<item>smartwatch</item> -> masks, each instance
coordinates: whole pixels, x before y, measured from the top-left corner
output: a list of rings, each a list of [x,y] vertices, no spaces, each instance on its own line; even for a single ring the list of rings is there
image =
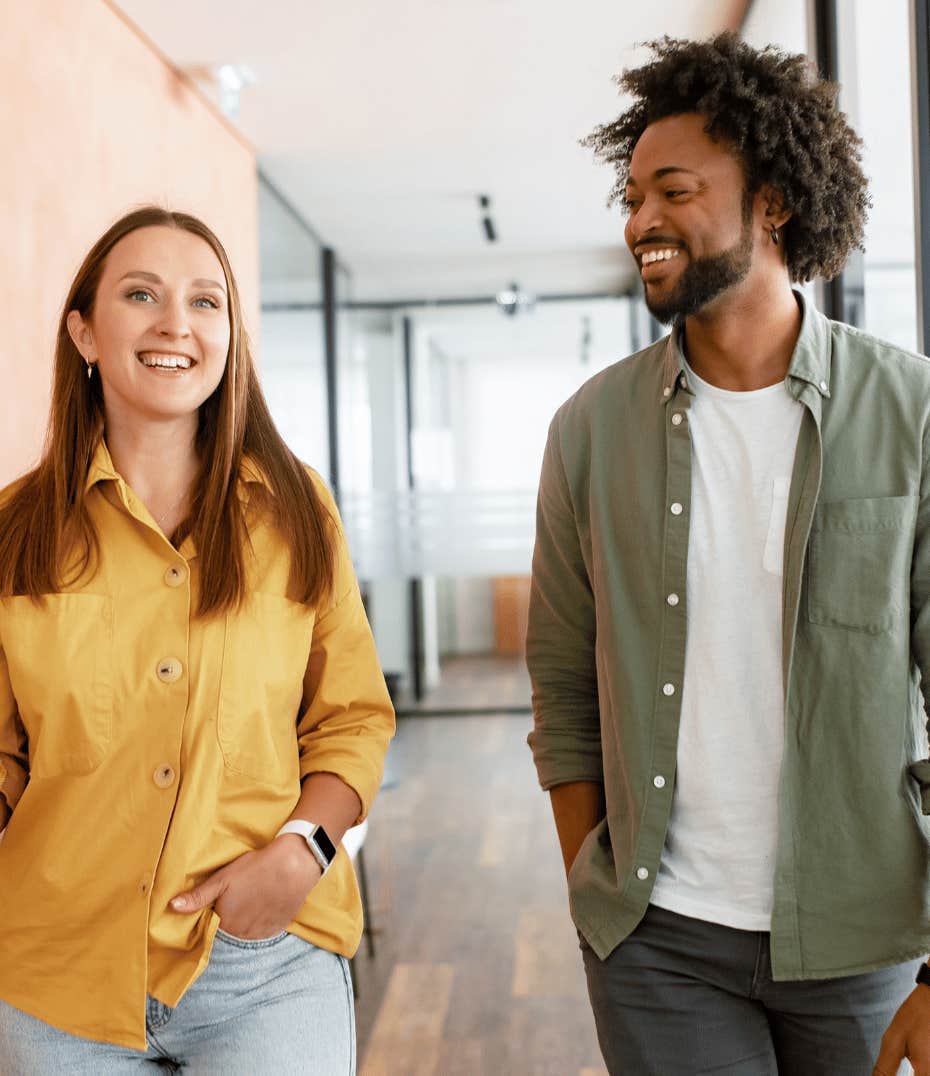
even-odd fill
[[[289,833],[296,833],[304,838],[311,853],[325,874],[336,855],[336,848],[323,827],[319,824],[303,820],[291,820],[279,829],[276,837]]]
[[[915,979],[916,983],[930,986],[930,967],[926,962],[922,962],[917,972]]]

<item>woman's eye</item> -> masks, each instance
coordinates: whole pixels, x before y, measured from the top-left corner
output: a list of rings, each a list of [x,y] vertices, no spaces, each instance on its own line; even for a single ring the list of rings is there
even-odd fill
[[[128,298],[138,301],[154,301],[153,296],[147,291],[140,289],[136,289],[126,294]]]
[[[219,303],[211,297],[205,295],[194,300],[193,306],[205,306],[206,308],[219,309]]]

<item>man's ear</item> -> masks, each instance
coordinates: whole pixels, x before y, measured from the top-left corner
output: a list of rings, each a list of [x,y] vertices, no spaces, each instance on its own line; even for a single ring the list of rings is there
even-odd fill
[[[780,191],[766,184],[762,186],[759,193],[764,209],[766,227],[774,226],[778,230],[790,219],[793,214],[791,209],[785,207],[784,197]]]
[[[77,310],[70,310],[67,316],[66,323],[68,332],[74,344],[86,362],[93,363],[97,361],[97,356],[91,327]]]

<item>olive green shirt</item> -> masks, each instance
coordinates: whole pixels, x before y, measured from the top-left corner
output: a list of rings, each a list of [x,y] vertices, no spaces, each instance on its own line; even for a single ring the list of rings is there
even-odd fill
[[[805,407],[793,470],[784,543],[783,608],[784,751],[780,779],[771,945],[774,976],[777,980],[831,977],[861,972],[930,953],[930,775],[921,688],[927,693],[930,650],[930,362],[828,319],[798,295],[804,318],[787,376],[787,388]],[[551,424],[540,483],[527,649],[536,726],[528,738],[543,789],[574,781],[602,782],[607,814],[587,836],[568,875],[574,924],[602,959],[636,927],[646,909],[662,853],[672,804],[687,633],[686,582],[690,511],[691,453],[688,413],[692,398],[676,333],[596,375],[559,409]]]

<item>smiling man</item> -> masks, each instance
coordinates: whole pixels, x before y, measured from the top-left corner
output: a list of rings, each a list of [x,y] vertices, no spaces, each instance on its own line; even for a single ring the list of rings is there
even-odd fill
[[[541,783],[551,798],[602,1051],[612,1074],[655,1076],[726,1073],[736,1076],[893,1076],[906,1054],[920,1076],[930,1073],[930,927],[930,772],[921,689],[930,689],[930,371],[927,361],[822,316],[792,284],[836,275],[861,238],[869,202],[857,137],[836,105],[836,87],[819,79],[803,57],[751,48],[730,34],[706,42],[654,41],[652,61],[620,77],[632,107],[586,140],[618,173],[612,196],[629,212],[625,232],[652,314],[673,326],[670,336],[596,376],[558,410],[550,430],[540,485],[527,651],[536,725],[529,738]]]

